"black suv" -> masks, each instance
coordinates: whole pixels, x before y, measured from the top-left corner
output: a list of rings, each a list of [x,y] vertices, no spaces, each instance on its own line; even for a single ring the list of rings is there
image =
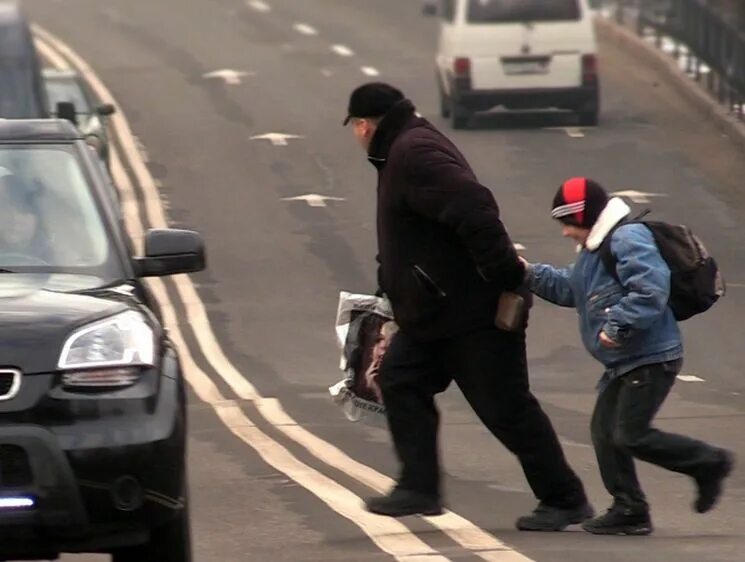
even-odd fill
[[[189,562],[191,556],[185,452],[186,438],[185,384],[176,349],[162,327],[157,306],[141,278],[199,271],[206,266],[202,238],[193,231],[161,229],[145,233],[145,257],[133,257],[132,243],[124,230],[118,201],[103,167],[73,125],[63,120],[0,120],[0,394],[0,560],[54,559],[62,552],[111,552],[114,562]]]

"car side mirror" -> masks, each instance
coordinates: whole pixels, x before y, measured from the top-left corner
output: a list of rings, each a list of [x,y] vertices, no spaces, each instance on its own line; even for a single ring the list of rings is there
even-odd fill
[[[432,0],[425,0],[422,7],[422,14],[426,16],[436,16],[438,13],[438,8],[436,2]]]
[[[101,116],[110,116],[116,113],[116,107],[112,104],[103,104],[97,107],[96,112]]]
[[[75,125],[78,126],[77,113],[76,108],[74,103],[70,102],[58,102],[56,106],[56,114],[58,118],[67,120],[71,122]]]
[[[183,273],[190,273],[203,270],[206,266],[206,259],[203,239],[199,233],[190,230],[170,229],[150,229],[145,236],[145,257],[135,259],[138,277],[157,277]]]

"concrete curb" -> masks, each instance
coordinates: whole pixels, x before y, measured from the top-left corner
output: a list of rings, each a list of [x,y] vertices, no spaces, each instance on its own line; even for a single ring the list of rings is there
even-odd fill
[[[745,123],[739,122],[729,114],[719,102],[715,99],[698,83],[691,79],[680,70],[673,58],[665,54],[654,46],[646,42],[631,30],[621,25],[603,18],[595,18],[596,29],[600,39],[615,43],[628,51],[641,61],[653,68],[660,74],[661,79],[666,81],[683,95],[691,105],[695,107],[703,116],[713,121],[718,128],[745,152]]]

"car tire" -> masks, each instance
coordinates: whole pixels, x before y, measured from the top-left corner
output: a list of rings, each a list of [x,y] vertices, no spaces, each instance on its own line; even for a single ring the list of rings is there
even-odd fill
[[[471,112],[461,106],[451,99],[450,102],[450,116],[453,129],[459,130],[466,129],[472,116]]]
[[[188,502],[175,518],[163,525],[152,529],[149,541],[143,545],[120,549],[112,553],[111,562],[144,562],[148,561],[167,562],[192,562],[191,537]]]
[[[438,88],[440,105],[440,113],[442,118],[447,119],[451,118],[451,103],[449,97],[445,93],[442,85],[438,84]],[[438,81],[439,84],[439,78]]]
[[[592,109],[590,110],[583,110],[578,113],[579,121],[579,125],[585,127],[593,127],[598,125],[599,121],[599,109]]]

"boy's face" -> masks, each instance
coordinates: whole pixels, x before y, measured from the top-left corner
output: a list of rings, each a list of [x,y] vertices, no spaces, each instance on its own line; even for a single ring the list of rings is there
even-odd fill
[[[565,237],[570,238],[582,246],[584,246],[590,233],[590,229],[572,225],[564,224],[562,227],[562,235]]]

